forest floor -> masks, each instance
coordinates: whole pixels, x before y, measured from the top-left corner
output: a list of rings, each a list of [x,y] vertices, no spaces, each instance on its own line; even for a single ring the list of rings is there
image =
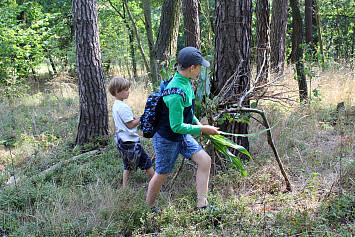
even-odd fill
[[[183,168],[169,190],[162,190],[156,202],[162,213],[161,217],[154,215],[144,201],[149,180],[140,169],[132,174],[129,188],[123,189],[121,185],[123,166],[113,140],[114,128],[110,111],[110,138],[108,145],[102,146],[100,141],[94,141],[80,148],[74,146],[79,108],[76,83],[64,73],[51,81],[31,83],[30,91],[21,97],[0,102],[0,127],[1,131],[0,162],[0,233],[4,236],[355,236],[355,77],[354,69],[350,67],[335,67],[317,72],[317,77],[312,77],[312,98],[309,104],[283,104],[262,100],[257,107],[267,112],[275,143],[292,186],[292,192],[285,192],[285,182],[264,134],[250,138],[250,150],[253,160],[243,163],[248,175],[244,179],[232,165],[225,161],[227,167],[224,171],[219,165],[211,176],[209,200],[219,211],[196,211],[195,164],[185,160]],[[146,82],[136,81],[132,84],[130,97],[127,101],[136,116],[141,115],[150,89]],[[297,83],[291,73],[278,84],[287,85],[288,91],[297,91]],[[151,140],[142,138],[142,143],[148,154],[153,155],[154,151]],[[257,121],[252,119],[250,129],[253,133],[264,129]],[[183,161],[180,156],[174,171],[167,181],[167,187]],[[110,110],[114,99],[108,94],[108,106]],[[206,141],[198,136],[199,142],[205,147]],[[5,147],[9,142],[15,146]]]

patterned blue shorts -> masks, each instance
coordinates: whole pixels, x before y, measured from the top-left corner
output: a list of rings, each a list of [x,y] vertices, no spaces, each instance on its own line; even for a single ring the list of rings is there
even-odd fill
[[[178,155],[182,154],[185,158],[190,159],[193,154],[203,149],[196,141],[193,136],[188,134],[184,135],[184,141],[179,141],[177,142],[171,141],[162,137],[157,133],[153,136],[153,144],[155,148],[156,156],[156,162],[155,160],[156,168],[156,173],[161,174],[168,174],[172,172],[174,168]]]
[[[138,167],[143,170],[146,170],[154,166],[153,165],[151,159],[146,153],[144,149],[141,145],[140,142],[123,142],[117,134],[116,134],[114,138],[116,145],[117,149],[122,153],[124,166],[124,170],[136,170]]]

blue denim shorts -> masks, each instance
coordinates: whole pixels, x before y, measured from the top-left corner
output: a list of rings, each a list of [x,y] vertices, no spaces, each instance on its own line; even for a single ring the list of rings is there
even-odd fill
[[[186,134],[184,136],[184,140],[175,142],[169,140],[162,137],[157,133],[153,136],[153,144],[155,148],[156,156],[156,173],[161,174],[168,174],[172,172],[174,168],[177,158],[179,154],[183,155],[185,158],[190,159],[193,154],[199,152],[202,148],[193,137],[192,135]]]

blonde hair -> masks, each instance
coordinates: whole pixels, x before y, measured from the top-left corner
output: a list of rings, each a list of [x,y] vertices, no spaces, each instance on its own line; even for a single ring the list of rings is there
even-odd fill
[[[129,80],[126,79],[122,77],[116,76],[112,78],[108,86],[108,90],[112,96],[114,96],[116,95],[116,91],[120,92],[130,87],[131,84],[130,84]]]

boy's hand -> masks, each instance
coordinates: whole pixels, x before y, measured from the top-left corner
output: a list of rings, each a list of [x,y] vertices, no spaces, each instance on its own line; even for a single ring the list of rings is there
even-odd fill
[[[204,133],[210,135],[218,135],[221,133],[218,130],[220,129],[217,127],[212,126],[208,125],[202,125],[201,130],[201,136]]]

